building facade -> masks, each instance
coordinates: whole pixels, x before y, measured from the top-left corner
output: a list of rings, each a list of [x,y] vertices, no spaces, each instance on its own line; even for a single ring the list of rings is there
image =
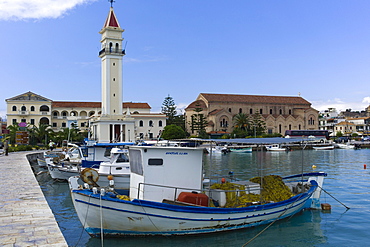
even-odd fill
[[[101,102],[54,101],[32,92],[27,92],[11,98],[6,99],[7,107],[7,125],[26,123],[29,125],[35,125],[44,124],[48,125],[55,131],[59,131],[65,128],[77,127],[82,131],[88,132],[91,131],[90,137],[95,139],[94,133],[90,128],[92,119],[101,116]],[[122,117],[129,115],[133,123],[133,130],[127,132],[127,141],[134,141],[138,139],[152,139],[157,138],[163,130],[166,124],[166,115],[159,113],[150,113],[151,108],[149,104],[145,103],[124,102],[121,107],[126,110],[122,113]]]
[[[311,107],[311,103],[300,97],[270,96],[247,95],[225,94],[215,94],[201,93],[194,102],[191,103],[185,110],[186,127],[189,132],[190,128],[191,115],[197,114],[197,110],[202,109],[200,113],[204,115],[208,124],[206,128],[206,133],[221,131],[228,133],[232,132],[233,128],[233,120],[234,116],[240,113],[244,113],[248,115],[259,113],[266,124],[266,133],[270,134],[277,133],[284,135],[286,130],[313,130],[318,129],[319,117],[318,111]]]

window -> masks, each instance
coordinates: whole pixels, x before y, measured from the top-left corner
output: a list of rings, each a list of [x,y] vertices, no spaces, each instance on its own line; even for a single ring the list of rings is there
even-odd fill
[[[30,124],[34,125],[35,123],[35,119],[31,119],[30,122]]]
[[[85,127],[85,122],[82,122],[81,125],[81,127]]]
[[[158,125],[160,127],[162,127],[162,120],[159,120]]]
[[[52,127],[57,127],[57,123],[52,123]]]
[[[228,110],[231,114],[231,108],[230,108]]]
[[[43,105],[40,107],[40,111],[47,111],[45,112],[49,111],[49,107],[47,105]]]
[[[12,119],[12,123],[15,124],[17,123],[17,119]]]
[[[143,127],[143,121],[141,119],[139,122],[139,127]]]
[[[270,114],[272,114],[273,110],[271,108],[270,110]]]
[[[239,113],[242,113],[242,108],[239,108]]]
[[[253,109],[251,107],[250,111],[250,114],[253,114]]]
[[[26,111],[26,107],[24,106],[22,106],[21,109],[21,111]]]
[[[24,123],[26,122],[26,119],[21,119],[21,122]]]
[[[35,111],[35,107],[33,106],[31,106],[30,109],[30,111]]]
[[[151,119],[149,122],[149,127],[153,127],[153,121]]]
[[[130,150],[130,164],[131,172],[132,172],[139,175],[143,175],[143,171],[142,164],[141,154],[140,150]]]
[[[157,165],[155,166],[163,165],[163,159],[157,158],[153,158],[148,160],[148,165]]]
[[[263,109],[260,109],[260,114],[263,114]]]
[[[280,109],[279,112],[280,116],[282,113],[282,109]]]
[[[62,127],[66,127],[66,123],[62,123]]]
[[[12,109],[12,111],[17,111],[17,107],[15,106],[13,106]]]
[[[292,114],[292,110],[290,108],[289,110],[289,115],[291,115]]]

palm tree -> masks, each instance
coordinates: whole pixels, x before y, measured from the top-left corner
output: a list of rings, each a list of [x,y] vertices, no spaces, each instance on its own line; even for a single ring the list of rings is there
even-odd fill
[[[244,131],[248,131],[247,130],[250,124],[250,121],[249,116],[244,113],[239,113],[233,117],[234,127],[234,128],[239,129]]]

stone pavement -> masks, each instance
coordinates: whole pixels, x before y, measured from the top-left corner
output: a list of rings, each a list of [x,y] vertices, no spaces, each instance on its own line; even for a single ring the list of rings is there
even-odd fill
[[[36,153],[34,152],[19,152],[15,153],[11,153],[7,156],[0,154],[0,246],[68,246],[49,206],[34,175],[30,165],[26,157],[27,154]]]

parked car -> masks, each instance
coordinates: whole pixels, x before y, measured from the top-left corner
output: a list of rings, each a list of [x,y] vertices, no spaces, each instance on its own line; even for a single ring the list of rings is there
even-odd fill
[[[370,137],[368,136],[364,137],[363,136],[362,141],[370,141]]]

